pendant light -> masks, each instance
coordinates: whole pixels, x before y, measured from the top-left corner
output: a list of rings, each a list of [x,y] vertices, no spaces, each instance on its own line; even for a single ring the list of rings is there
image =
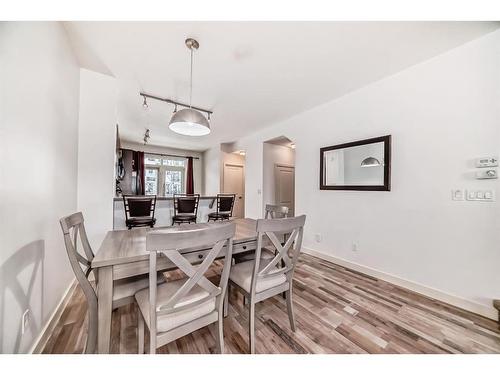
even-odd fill
[[[176,133],[189,136],[202,136],[210,133],[210,124],[206,117],[199,111],[192,108],[192,87],[193,65],[193,52],[199,48],[199,44],[195,39],[189,38],[185,40],[186,47],[190,50],[191,54],[190,79],[190,93],[189,108],[184,109],[174,112],[169,124],[169,128]]]

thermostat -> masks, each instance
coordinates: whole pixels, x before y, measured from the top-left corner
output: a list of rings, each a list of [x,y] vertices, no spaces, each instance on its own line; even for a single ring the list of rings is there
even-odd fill
[[[486,170],[481,170],[476,172],[476,179],[496,179],[498,178],[498,174],[496,170],[494,169],[488,169]]]

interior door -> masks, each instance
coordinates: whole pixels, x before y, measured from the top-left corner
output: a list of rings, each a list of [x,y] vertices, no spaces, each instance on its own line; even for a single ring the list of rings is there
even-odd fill
[[[293,166],[283,165],[279,164],[275,164],[275,200],[277,205],[286,206],[289,208],[289,216],[294,216],[295,187],[295,170]]]
[[[223,193],[227,193],[236,194],[235,202],[233,212],[233,216],[240,218],[244,218],[244,167],[240,165],[224,164],[223,179]]]

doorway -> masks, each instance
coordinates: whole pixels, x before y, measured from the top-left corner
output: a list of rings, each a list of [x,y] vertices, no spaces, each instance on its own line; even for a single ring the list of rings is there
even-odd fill
[[[234,206],[233,211],[233,216],[237,218],[244,218],[244,186],[245,188],[244,179],[244,166],[237,164],[224,163],[223,172],[223,177],[222,192],[225,193],[236,194]]]
[[[291,165],[275,164],[275,168],[274,172],[275,178],[275,205],[285,206],[289,208],[289,216],[294,216],[295,206],[295,167]]]
[[[263,215],[265,211],[266,204],[285,206],[289,208],[289,216],[295,216],[295,146],[292,140],[284,136],[281,136],[264,142],[263,147],[263,187],[262,191],[263,205]]]

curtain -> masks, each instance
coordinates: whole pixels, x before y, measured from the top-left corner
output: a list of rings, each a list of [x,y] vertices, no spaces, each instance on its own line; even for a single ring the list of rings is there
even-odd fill
[[[137,155],[137,195],[144,195],[145,193],[145,175],[144,156],[144,152],[138,150]]]
[[[187,157],[186,181],[186,194],[194,194],[194,185],[193,164],[193,157]]]

